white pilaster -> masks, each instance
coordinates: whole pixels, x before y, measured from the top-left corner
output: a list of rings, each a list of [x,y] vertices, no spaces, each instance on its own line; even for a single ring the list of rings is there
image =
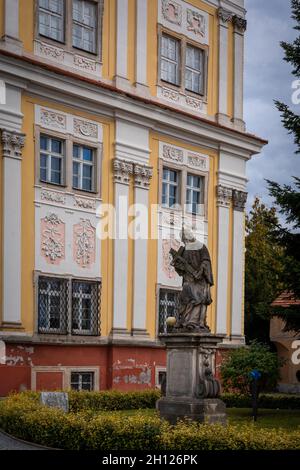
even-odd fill
[[[128,208],[130,175],[133,173],[133,165],[129,162],[124,160],[116,159],[113,162],[115,194],[115,210],[116,216],[114,250],[114,297],[113,320],[113,334],[123,334],[127,332],[127,304],[128,278],[127,274],[128,270]]]
[[[243,290],[244,268],[244,240],[245,236],[244,223],[244,209],[247,198],[247,194],[246,192],[234,190],[233,193],[233,255],[233,267],[232,290],[232,314],[231,335],[234,337],[241,337],[243,334],[243,327],[242,323],[243,317]]]
[[[21,326],[21,190],[22,186],[21,177],[21,171],[22,149],[25,139],[25,135],[17,132],[12,132],[2,129],[1,135],[3,164],[3,180],[1,184],[3,193],[3,309],[2,326]]]
[[[133,335],[147,335],[146,326],[147,296],[147,275],[148,243],[148,193],[150,182],[152,175],[152,168],[145,165],[140,165],[136,164],[134,167],[134,200],[137,214],[135,216],[140,216],[139,211],[143,210],[143,220],[136,219],[134,249],[134,289],[133,312]],[[139,227],[141,222],[143,222],[143,226]]]
[[[4,0],[4,33],[2,37],[0,42],[1,46],[10,51],[16,53],[21,53],[22,47],[22,43],[19,38],[19,0]]]
[[[234,112],[233,121],[236,128],[240,130],[245,130],[245,124],[243,120],[243,91],[244,69],[244,35],[247,25],[247,21],[241,17],[237,16],[233,16],[234,32]]]
[[[148,23],[147,14],[147,0],[138,0],[137,3],[136,35],[136,87],[146,91],[148,91],[143,88],[147,86],[147,21]]]
[[[216,334],[226,334],[227,330],[227,307],[228,285],[228,266],[229,258],[228,260],[229,246],[229,212],[232,195],[232,189],[218,184],[217,189],[218,220],[218,258],[217,281],[217,297],[216,330]]]
[[[129,83],[127,77],[127,64],[128,42],[128,0],[117,0],[117,45],[116,78],[116,85],[121,88],[124,87],[128,87]]]
[[[228,105],[227,101],[228,93],[228,25],[232,20],[233,16],[231,12],[223,8],[219,8],[218,12],[219,20],[219,102],[218,121],[222,124],[228,124],[230,120],[228,114]]]

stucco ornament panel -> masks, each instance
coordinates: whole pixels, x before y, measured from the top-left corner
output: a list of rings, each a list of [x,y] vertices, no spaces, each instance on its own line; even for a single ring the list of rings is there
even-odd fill
[[[180,245],[180,241],[176,239],[170,238],[172,239],[163,239],[162,242],[162,263],[163,271],[167,278],[171,279],[175,279],[177,278],[177,274],[174,268],[171,264],[172,259],[170,253],[170,249],[172,248],[176,250],[177,251],[178,250]]]
[[[183,150],[177,148],[170,145],[164,144],[163,147],[163,155],[162,155],[164,159],[176,162],[182,163],[184,158],[184,155]]]
[[[204,16],[200,13],[194,10],[187,8],[186,12],[187,16],[186,18],[187,20],[187,30],[195,33],[195,35],[201,35],[199,36],[205,37],[206,31],[206,21]]]
[[[54,213],[52,213],[47,215],[44,219],[41,219],[41,254],[45,259],[47,263],[52,264],[58,265],[61,261],[65,259],[65,223]]]
[[[98,136],[98,128],[97,124],[79,119],[74,118],[74,134],[81,136],[97,138]]]
[[[162,14],[165,19],[166,20],[171,23],[179,25],[183,24],[182,23],[182,6],[176,2],[171,0],[162,0]]]
[[[66,116],[57,112],[42,108],[41,107],[40,114],[40,120],[43,125],[57,129],[66,129]]]
[[[87,268],[91,266],[95,261],[95,252],[96,234],[96,230],[88,219],[81,219],[80,223],[74,225],[73,230],[73,259],[79,266],[83,268]]]

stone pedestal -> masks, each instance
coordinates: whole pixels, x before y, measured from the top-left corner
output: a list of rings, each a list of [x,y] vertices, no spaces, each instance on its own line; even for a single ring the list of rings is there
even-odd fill
[[[220,384],[214,376],[215,362],[215,352],[218,343],[222,341],[223,335],[213,335],[208,332],[203,333],[172,333],[161,336],[161,340],[166,343],[167,353],[167,365],[166,396],[157,401],[156,406],[160,413],[161,417],[168,420],[171,424],[175,424],[178,419],[187,418],[201,422],[226,424],[226,408],[224,403],[218,398],[220,393]]]

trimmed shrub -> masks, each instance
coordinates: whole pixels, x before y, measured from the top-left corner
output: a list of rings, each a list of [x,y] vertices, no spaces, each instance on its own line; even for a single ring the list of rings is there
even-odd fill
[[[156,417],[146,417],[141,414],[133,416],[124,416],[114,412],[102,415],[87,411],[65,413],[60,410],[39,405],[38,394],[28,394],[24,393],[11,396],[7,399],[0,402],[0,427],[7,432],[22,439],[47,446],[70,450],[154,450],[158,451],[175,450],[277,450],[300,449],[300,430],[289,432],[283,429],[261,429],[252,424],[239,426],[233,425],[228,426],[200,424],[189,422],[180,422],[174,427]]]
[[[283,394],[276,393],[272,394],[259,394],[258,407],[265,409],[300,409],[300,394],[296,395],[288,394]],[[221,398],[225,403],[228,408],[251,408],[252,406],[251,398],[247,395],[243,395],[236,393],[223,393]]]
[[[155,408],[155,404],[161,395],[160,391],[155,389],[145,390],[147,391],[126,392],[122,392],[114,390],[95,392],[88,392],[80,391],[82,392],[70,391],[69,394],[69,399],[70,411],[76,412],[86,410],[100,411],[103,410],[109,411],[126,410],[151,408]]]

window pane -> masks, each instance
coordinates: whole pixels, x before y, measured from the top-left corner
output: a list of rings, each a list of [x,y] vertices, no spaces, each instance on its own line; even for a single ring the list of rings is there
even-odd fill
[[[48,148],[48,143],[49,139],[45,136],[40,136],[40,149],[43,150],[47,150]]]
[[[92,189],[92,180],[87,178],[83,178],[82,185],[82,189],[87,191],[91,191]]]
[[[54,139],[51,139],[51,151],[57,153],[61,154],[62,152],[62,141]]]
[[[80,158],[80,146],[76,145],[73,145],[73,157],[76,158]]]
[[[175,182],[177,182],[177,172],[172,170],[169,171],[170,177],[170,181]]]
[[[92,161],[93,159],[93,153],[92,149],[85,147],[83,147],[83,159],[87,161]]]
[[[51,162],[51,170],[60,172],[61,170],[61,159],[56,157],[53,157],[52,155]]]
[[[55,171],[51,171],[51,183],[57,184],[61,184],[61,177],[60,173]]]

